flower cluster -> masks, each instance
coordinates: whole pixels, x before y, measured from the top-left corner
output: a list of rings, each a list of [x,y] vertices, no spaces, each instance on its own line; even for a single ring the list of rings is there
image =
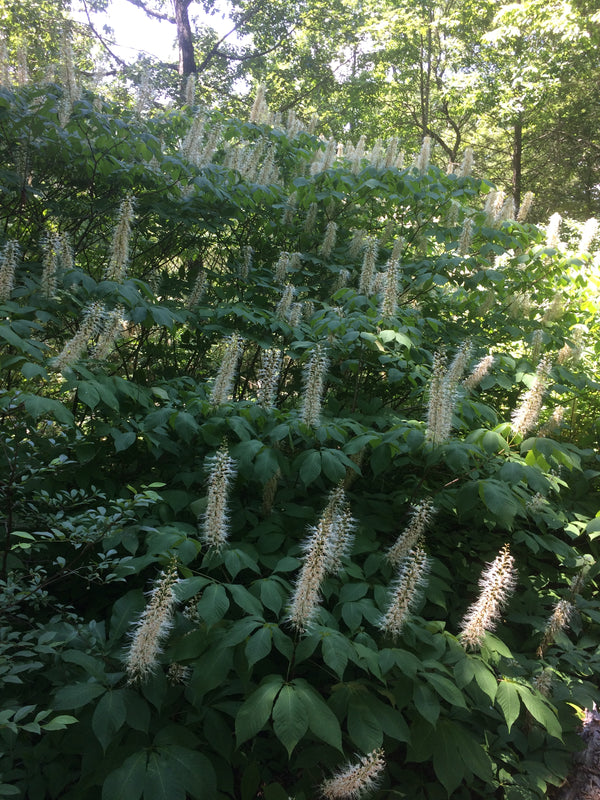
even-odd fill
[[[214,382],[210,396],[210,402],[212,406],[217,406],[227,402],[232,391],[238,363],[242,352],[241,339],[240,335],[236,331],[226,338],[224,342],[225,348],[222,358],[220,367]]]
[[[544,394],[549,383],[549,375],[551,367],[551,362],[548,358],[544,358],[540,362],[536,371],[536,376],[530,389],[523,395],[519,404],[513,413],[511,419],[511,425],[515,434],[524,436],[535,427],[537,422],[542,405]]]
[[[83,318],[77,331],[73,337],[66,342],[58,356],[54,359],[53,366],[56,371],[59,372],[73,364],[81,358],[88,346],[89,341],[98,334],[102,327],[105,315],[105,309],[102,303],[96,302],[90,305],[85,309]]]
[[[123,200],[119,208],[116,227],[113,235],[111,257],[105,272],[105,279],[118,282],[122,281],[125,276],[129,260],[129,249],[135,201],[135,197],[129,196]]]
[[[279,350],[270,349],[262,351],[261,364],[258,373],[257,403],[267,410],[274,409],[282,363],[282,352]]]
[[[304,544],[305,558],[297,580],[290,604],[289,623],[297,630],[304,633],[310,625],[320,602],[320,591],[323,580],[328,573],[338,572],[341,567],[341,561],[351,547],[354,522],[348,506],[343,488],[338,486],[330,495],[328,503],[318,524],[311,528],[309,535]]]
[[[366,237],[364,255],[359,281],[359,293],[367,295],[371,292],[375,269],[378,250],[378,243],[376,237]]]
[[[229,533],[228,510],[227,511],[229,489],[236,476],[236,465],[234,460],[229,454],[227,446],[223,445],[216,454],[206,460],[210,469],[208,484],[207,504],[201,529],[201,536],[206,545],[218,551],[222,549],[227,540]]]
[[[316,427],[319,425],[323,395],[325,387],[325,378],[328,367],[328,359],[323,345],[317,344],[314,348],[305,368],[305,384],[301,416],[302,422],[312,427]]]
[[[487,631],[493,630],[504,606],[513,590],[516,583],[516,571],[513,558],[510,553],[508,544],[506,544],[494,561],[488,564],[479,581],[481,591],[479,597],[475,603],[471,605],[461,623],[461,632],[460,637],[464,647],[474,649],[480,647]]]
[[[470,342],[465,341],[456,354],[450,365],[446,371],[443,356],[439,353],[435,354],[434,358],[432,378],[430,383],[426,438],[434,444],[439,444],[444,442],[449,438],[452,427],[452,418],[458,385],[466,367],[471,349]]]
[[[377,749],[364,756],[359,757],[357,762],[349,765],[321,785],[320,790],[323,797],[327,800],[358,800],[377,788],[380,777],[386,765],[383,750]]]
[[[141,681],[148,677],[157,667],[162,643],[168,634],[172,626],[172,620],[176,603],[173,588],[178,581],[176,564],[172,563],[166,571],[162,572],[154,587],[149,594],[150,599],[132,634],[132,641],[125,660],[128,678],[130,683]]]
[[[395,581],[392,586],[390,600],[388,607],[379,624],[380,629],[395,639],[400,635],[408,619],[413,608],[421,595],[420,589],[425,585],[426,577],[430,567],[430,562],[422,547],[416,544],[400,561]]]
[[[489,372],[494,362],[494,357],[491,355],[486,355],[479,361],[468,376],[462,381],[462,385],[465,390],[470,391],[479,385],[481,381]]]
[[[15,241],[9,239],[6,243],[0,255],[0,301],[9,300],[14,284],[15,272],[18,260],[19,252],[19,244]]]
[[[409,523],[399,536],[393,546],[387,551],[386,556],[389,561],[394,565],[398,565],[402,560],[421,539],[436,513],[432,498],[427,498],[416,505],[412,507],[412,512]]]

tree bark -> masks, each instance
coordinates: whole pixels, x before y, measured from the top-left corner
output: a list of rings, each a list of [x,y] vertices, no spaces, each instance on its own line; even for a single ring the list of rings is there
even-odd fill
[[[582,730],[580,734],[585,743],[585,749],[580,753],[576,754],[571,774],[557,796],[555,800],[600,800],[600,714],[595,707],[593,710],[586,710]]]
[[[182,80],[182,88],[190,74],[196,74],[197,70],[194,51],[192,32],[189,17],[188,10],[191,0],[173,0],[179,52],[179,65],[178,70]]]

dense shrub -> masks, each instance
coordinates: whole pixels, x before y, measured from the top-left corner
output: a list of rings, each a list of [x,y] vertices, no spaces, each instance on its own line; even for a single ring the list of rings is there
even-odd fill
[[[0,91],[2,261],[0,265],[2,563],[2,795],[31,799],[282,798],[341,797],[355,778],[323,783],[359,755],[380,774],[372,789],[377,798],[542,798],[566,777],[582,710],[592,704],[599,664],[597,579],[597,264],[587,251],[520,221],[487,182],[427,166],[427,144],[412,166],[402,166],[396,152],[340,152],[306,132],[266,123],[264,107],[247,123],[192,108],[144,113],[87,94],[73,102],[54,84]]]

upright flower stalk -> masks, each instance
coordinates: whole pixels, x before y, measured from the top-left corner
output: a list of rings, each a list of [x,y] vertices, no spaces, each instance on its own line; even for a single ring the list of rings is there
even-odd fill
[[[476,649],[480,647],[484,639],[486,632],[494,629],[500,616],[501,612],[514,588],[516,583],[516,571],[513,558],[507,543],[494,561],[488,564],[479,581],[481,591],[479,597],[475,603],[471,605],[461,623],[460,639],[465,649]]]
[[[320,601],[320,593],[322,582],[327,574],[338,572],[341,567],[341,560],[350,549],[354,522],[342,487],[338,487],[330,493],[328,503],[319,522],[309,529],[309,535],[303,546],[305,553],[304,562],[299,574],[291,600],[288,619],[292,627],[301,633],[306,631],[312,623]]]
[[[83,318],[79,327],[75,335],[65,343],[62,350],[54,360],[53,365],[54,369],[59,372],[73,364],[80,359],[87,349],[89,341],[97,335],[101,329],[105,314],[105,308],[102,303],[96,302],[90,305],[85,309]]]
[[[427,498],[412,507],[412,513],[408,524],[399,536],[394,544],[387,552],[386,557],[393,565],[397,566],[420,541],[436,513],[432,498]]]
[[[366,240],[362,267],[359,282],[359,292],[362,294],[369,294],[372,286],[375,270],[378,247],[378,243],[376,237],[368,237]]]
[[[390,261],[384,274],[384,286],[380,309],[380,314],[382,318],[387,319],[394,317],[398,309],[398,286],[399,264],[397,260]]]
[[[519,404],[513,413],[511,421],[511,426],[514,433],[523,437],[536,426],[539,415],[542,405],[544,394],[550,381],[549,375],[551,368],[551,362],[549,358],[543,358],[539,363],[534,381],[530,389],[523,395]]]
[[[19,246],[17,242],[13,240],[8,240],[4,246],[0,255],[0,301],[8,300],[14,287],[15,273],[18,261],[19,253]]]
[[[228,447],[224,444],[215,455],[207,459],[207,464],[210,468],[208,482],[207,505],[201,529],[201,536],[205,544],[218,552],[225,546],[229,533],[228,498],[230,487],[236,476],[236,465],[234,459],[230,456]]]
[[[210,396],[210,402],[212,406],[217,406],[227,402],[232,392],[237,369],[242,350],[241,343],[241,337],[236,331],[224,340],[225,347],[220,366]]]
[[[124,279],[129,261],[129,253],[131,230],[134,210],[135,198],[130,196],[121,202],[113,236],[110,262],[105,271],[105,279],[113,281],[120,282]]]
[[[301,421],[312,427],[318,427],[320,420],[322,401],[325,388],[325,378],[328,366],[328,359],[323,345],[317,344],[314,348],[305,369],[305,385],[303,401],[301,412]]]
[[[420,597],[422,588],[426,582],[426,577],[430,567],[430,562],[424,550],[420,545],[416,545],[400,560],[395,580],[392,585],[390,599],[388,607],[379,624],[380,629],[395,640],[400,636],[414,606]]]
[[[364,756],[359,757],[358,761],[345,767],[332,777],[321,784],[320,791],[325,800],[359,800],[376,789],[386,765],[383,749],[377,749]]]
[[[434,444],[441,444],[449,438],[452,427],[452,418],[456,397],[457,388],[466,366],[471,348],[469,341],[465,341],[456,354],[450,365],[446,371],[443,356],[439,353],[435,354],[434,358],[432,378],[430,383],[426,439]]]
[[[261,364],[258,373],[257,403],[267,410],[274,409],[277,394],[277,390],[282,364],[282,353],[280,350],[271,349],[262,351],[261,360]]]
[[[162,644],[171,629],[176,602],[173,590],[174,585],[178,582],[176,564],[172,563],[167,570],[163,571],[149,594],[150,599],[135,628],[132,633],[132,641],[125,660],[129,684],[143,681],[158,667],[158,658],[162,651]]]

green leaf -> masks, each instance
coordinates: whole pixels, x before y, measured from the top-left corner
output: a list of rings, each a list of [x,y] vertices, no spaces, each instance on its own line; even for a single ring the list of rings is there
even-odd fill
[[[447,720],[442,720],[436,728],[435,737],[435,746],[433,750],[433,766],[436,775],[450,796],[462,781],[465,775],[464,763],[458,750],[455,733],[457,726]]]
[[[101,695],[106,691],[105,687],[95,682],[91,683],[79,683],[62,687],[57,691],[53,705],[55,709],[76,709],[85,706]]]
[[[179,745],[168,745],[161,747],[160,751],[168,762],[172,769],[175,769],[180,778],[187,793],[195,800],[216,800],[216,778],[214,769],[209,759],[203,754]]]
[[[383,739],[383,729],[377,713],[372,707],[368,693],[351,696],[348,708],[348,715],[347,720],[348,732],[353,743],[363,752],[369,752],[381,746]]]
[[[254,737],[264,726],[270,718],[274,701],[283,684],[283,677],[276,675],[266,677],[258,688],[244,702],[237,713],[235,722],[236,740],[238,746],[249,739]]]
[[[97,389],[95,384],[93,382],[85,381],[77,384],[77,396],[80,401],[92,409],[96,407],[100,400],[100,394]]]
[[[139,590],[131,590],[115,602],[110,619],[109,632],[109,636],[111,641],[115,642],[119,641],[125,632],[129,630],[144,608],[144,600],[143,593]]]
[[[352,651],[345,637],[338,635],[332,634],[325,636],[322,640],[322,654],[324,663],[334,671],[341,681],[348,662],[349,655]]]
[[[519,716],[520,708],[519,694],[515,684],[506,680],[502,680],[498,687],[496,695],[496,702],[501,709],[507,725],[509,732],[512,726]]]
[[[116,452],[121,452],[129,448],[136,441],[137,435],[134,431],[120,432],[113,430],[111,433],[114,443]]]
[[[319,451],[312,450],[305,454],[300,467],[299,474],[300,479],[305,486],[309,485],[317,479],[321,473],[321,455]]]
[[[261,617],[263,612],[263,608],[260,601],[244,587],[238,584],[228,584],[227,587],[232,596],[234,601],[242,610],[251,615],[255,615]]]
[[[308,714],[309,728],[317,737],[339,751],[343,753],[341,729],[339,722],[336,716],[323,699],[306,681],[299,679],[293,682]]]
[[[424,684],[418,684],[415,689],[413,699],[418,712],[423,717],[432,725],[435,726],[440,713],[440,704],[436,695]]]
[[[148,757],[145,750],[134,754],[125,760],[122,766],[110,773],[104,782],[102,789],[102,800],[139,800],[144,789]]]
[[[515,684],[517,690],[525,706],[531,715],[535,719],[547,730],[550,735],[562,741],[562,728],[553,708],[538,695],[526,686],[519,684]]]
[[[126,709],[123,689],[108,690],[97,704],[92,717],[92,728],[104,751],[105,751],[125,721],[126,719]]]
[[[224,617],[229,608],[230,603],[225,588],[222,584],[213,583],[205,589],[197,605],[197,609],[198,613],[206,623],[208,627],[211,627]]]
[[[148,759],[143,791],[143,800],[186,800],[186,792],[175,764],[171,764],[169,760],[162,751],[157,752],[151,752]]]
[[[46,417],[53,417],[60,422],[70,426],[73,422],[73,415],[63,404],[54,399],[30,394],[23,394],[21,397],[27,412],[32,418],[36,420],[43,416]]]
[[[467,708],[463,694],[451,680],[436,673],[426,672],[424,675],[425,679],[431,684],[439,695],[453,705],[458,706],[463,708]]]
[[[58,715],[47,722],[41,723],[41,728],[46,731],[52,731],[65,730],[68,726],[78,722],[77,718],[69,715]]]
[[[471,666],[474,674],[475,680],[480,688],[490,699],[493,702],[496,696],[498,688],[498,681],[495,675],[481,659],[473,658],[471,661]]]
[[[266,657],[271,652],[273,641],[272,633],[269,626],[264,626],[254,633],[249,639],[246,645],[245,650],[246,657],[248,661],[248,666],[251,667],[256,663]]]
[[[308,709],[306,703],[298,692],[295,686],[290,684],[284,684],[275,702],[272,714],[274,732],[286,749],[289,757],[308,729],[309,725]]]

